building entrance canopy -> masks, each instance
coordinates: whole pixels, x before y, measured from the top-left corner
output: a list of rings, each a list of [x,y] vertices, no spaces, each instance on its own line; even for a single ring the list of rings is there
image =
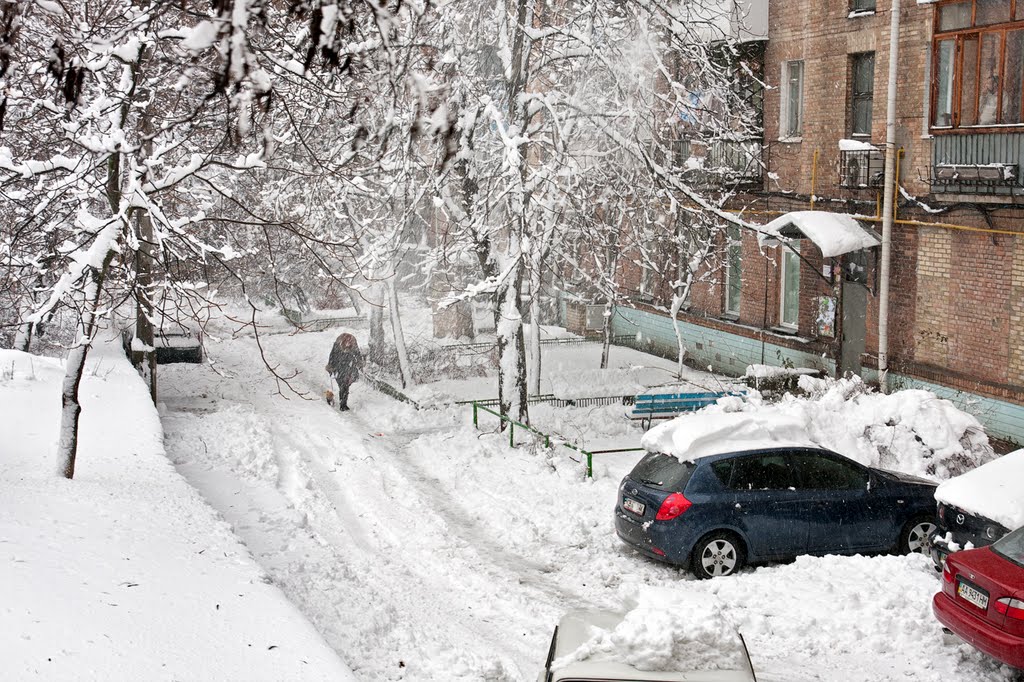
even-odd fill
[[[810,239],[820,250],[824,257],[834,257],[879,245],[881,240],[878,234],[872,230],[863,226],[851,215],[820,211],[798,211],[788,213],[777,218],[760,228],[758,238],[760,246],[775,246],[790,239]]]

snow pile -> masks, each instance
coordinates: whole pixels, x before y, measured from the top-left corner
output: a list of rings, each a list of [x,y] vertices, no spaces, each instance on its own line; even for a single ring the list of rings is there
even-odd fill
[[[799,386],[809,394],[805,397],[785,396],[779,403],[767,404],[755,390],[745,398],[728,397],[698,413],[684,415],[651,430],[642,440],[643,447],[690,459],[718,452],[811,443],[833,450],[864,464],[942,480],[975,467],[991,459],[993,455],[982,426],[976,418],[956,408],[952,403],[924,390],[905,390],[886,395],[871,391],[859,378],[841,379],[817,379],[802,375]]]
[[[816,447],[817,443],[808,434],[803,421],[793,416],[780,414],[770,410],[758,412],[724,412],[717,406],[712,406],[701,412],[684,415],[654,427],[643,436],[640,444],[649,451],[672,454],[685,461],[692,461],[698,458],[727,452],[777,447]]]
[[[552,663],[552,669],[564,668],[577,661],[598,660],[628,664],[639,670],[656,671],[729,670],[743,669],[744,663],[740,638],[729,613],[714,595],[678,590],[644,588],[637,593],[635,604],[612,630],[594,626],[592,636],[571,653],[559,658]]]
[[[974,514],[983,516],[999,523],[1011,531],[1024,525],[1024,449],[1014,451],[966,473],[942,483],[934,494],[937,500]]]
[[[145,386],[115,344],[93,350],[81,385],[82,419],[75,479],[70,481],[54,475],[63,368],[59,360],[0,349],[0,582],[4,591],[0,620],[0,645],[5,679],[94,680],[218,679],[223,680],[354,679],[339,658],[258,566],[227,525],[174,470],[164,455],[160,423]]]

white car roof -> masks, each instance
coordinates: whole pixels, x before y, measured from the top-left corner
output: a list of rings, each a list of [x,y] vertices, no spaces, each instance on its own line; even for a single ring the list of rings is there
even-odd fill
[[[634,682],[752,682],[756,680],[752,669],[727,670],[671,671],[642,671],[624,662],[603,658],[593,658],[580,661],[574,661],[553,671],[551,682],[566,682],[598,680],[620,680]],[[569,655],[591,638],[595,627],[612,631],[624,618],[624,614],[610,611],[596,610],[569,611],[559,622],[553,661]],[[744,662],[749,661],[744,647],[740,657]]]

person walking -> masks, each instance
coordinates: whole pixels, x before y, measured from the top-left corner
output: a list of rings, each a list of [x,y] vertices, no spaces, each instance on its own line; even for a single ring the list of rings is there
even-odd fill
[[[349,333],[342,333],[337,338],[331,350],[326,369],[338,385],[338,393],[337,398],[340,411],[349,411],[348,400],[350,386],[357,380],[364,364],[364,359],[360,351],[355,337]]]

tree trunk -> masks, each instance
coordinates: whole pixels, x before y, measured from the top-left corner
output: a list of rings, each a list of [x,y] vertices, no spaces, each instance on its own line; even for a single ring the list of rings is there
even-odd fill
[[[540,337],[541,333],[540,324],[540,301],[541,283],[540,255],[537,251],[532,258],[533,264],[530,275],[530,291],[531,295],[530,310],[530,318],[531,328],[529,366],[528,376],[530,377],[530,384],[529,391],[535,395],[540,395],[542,361]]]
[[[369,333],[367,351],[368,358],[375,363],[381,363],[386,355],[386,341],[383,316],[384,312],[384,294],[383,290],[384,282],[375,282],[368,291],[369,305]]]
[[[136,337],[148,350],[131,352],[131,361],[148,385],[152,401],[156,404],[157,398],[157,373],[152,303],[154,250],[152,221],[148,211],[140,209],[136,215],[139,245],[136,254],[136,286],[135,290],[136,308]]]
[[[19,327],[15,339],[13,348],[20,351],[29,352],[31,342],[35,328],[35,324],[31,322],[23,322]]]
[[[73,478],[77,456],[79,425],[81,410],[79,399],[79,389],[84,370],[87,354],[96,333],[96,315],[102,291],[102,285],[108,267],[115,254],[114,249],[109,249],[99,270],[93,269],[85,274],[84,303],[78,336],[75,344],[68,356],[62,392],[62,407],[57,456],[57,470],[60,475],[69,479]]]
[[[523,275],[521,265],[516,265],[508,275],[507,279],[499,288],[497,293],[499,309],[496,315],[497,346],[499,362],[499,411],[503,415],[526,424],[529,423],[527,396],[527,385],[525,379],[525,345],[523,335],[523,320],[520,299],[520,291]]]
[[[677,342],[677,378],[681,379],[683,375],[684,361],[686,352],[686,348],[679,325],[678,314],[684,302],[689,287],[686,287],[681,294],[678,290],[673,297],[671,308],[671,315],[673,323],[673,328]]]
[[[398,304],[398,298],[393,282],[388,282],[387,287],[388,291],[391,323],[402,380],[402,387],[407,388],[412,386],[414,382],[405,342]]]
[[[600,369],[607,369],[609,360],[611,340],[612,338],[612,327],[611,322],[614,309],[613,301],[610,297],[606,303],[603,317],[602,334],[603,339]]]

